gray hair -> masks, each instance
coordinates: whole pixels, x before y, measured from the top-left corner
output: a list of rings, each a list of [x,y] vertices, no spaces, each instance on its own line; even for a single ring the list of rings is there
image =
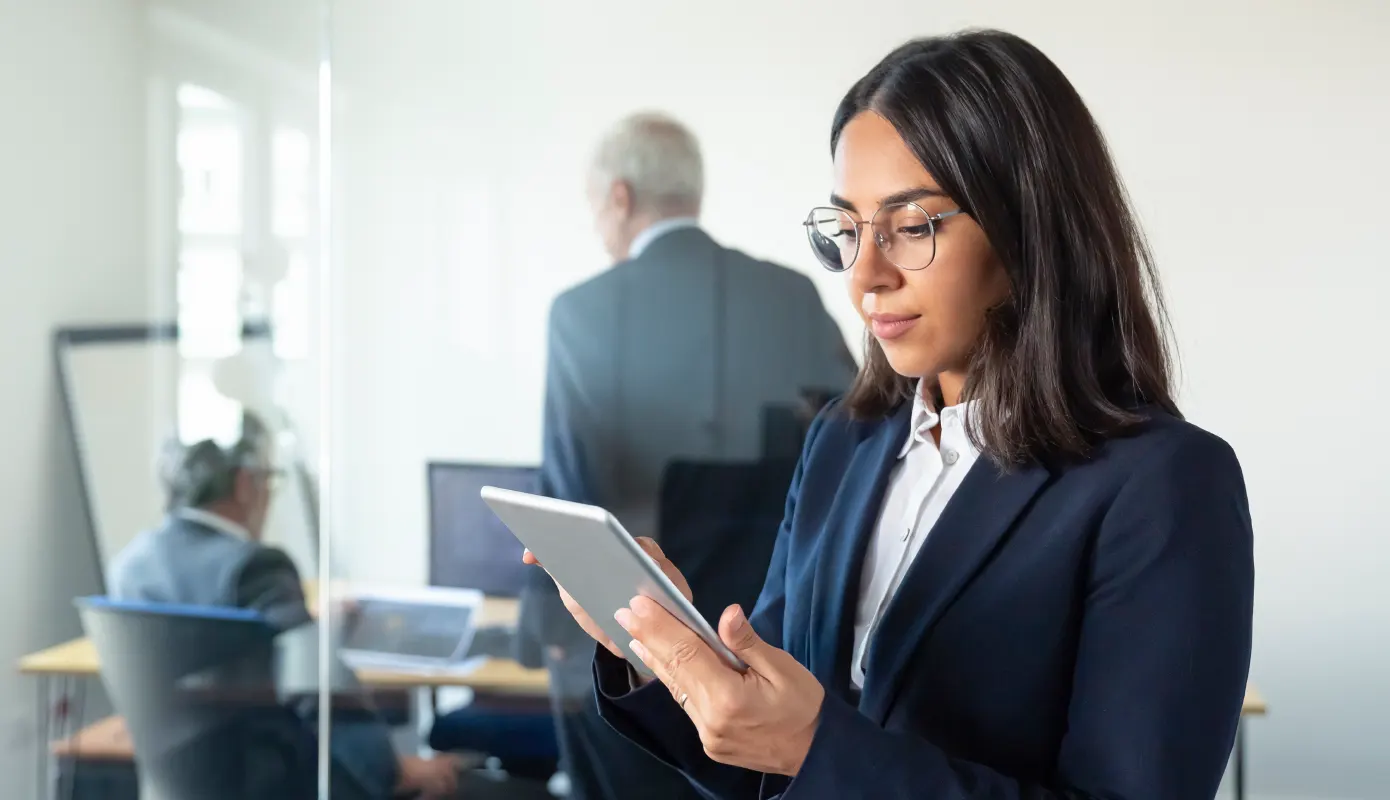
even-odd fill
[[[622,120],[605,135],[598,147],[593,166],[594,175],[605,182],[622,181],[630,185],[635,209],[669,215],[698,212],[701,204],[704,180],[702,159],[697,139],[685,126],[671,117],[658,113],[647,112],[632,115]]]
[[[166,443],[160,466],[160,478],[165,488],[168,510],[202,507],[233,496],[238,471],[245,469],[271,470],[274,443],[271,430],[252,412],[243,412],[240,432],[237,439],[229,446],[224,446],[209,438],[186,446],[176,439]]]

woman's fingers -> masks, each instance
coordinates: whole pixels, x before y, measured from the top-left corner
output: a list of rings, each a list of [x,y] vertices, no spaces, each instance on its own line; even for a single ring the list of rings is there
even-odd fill
[[[644,551],[662,570],[675,586],[687,600],[693,600],[693,593],[683,575],[665,555],[657,542],[649,537],[637,537],[636,541]]]
[[[633,637],[640,658],[670,690],[678,702],[687,701],[681,705],[687,714],[698,715],[696,698],[730,679],[739,677],[692,631],[653,600],[640,596],[632,599],[629,608],[618,611],[617,620]]]

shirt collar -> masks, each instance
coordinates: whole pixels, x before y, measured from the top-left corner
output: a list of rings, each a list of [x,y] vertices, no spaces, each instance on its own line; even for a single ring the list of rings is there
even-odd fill
[[[698,219],[694,217],[674,217],[658,221],[642,230],[633,240],[630,246],[628,257],[632,259],[639,257],[652,243],[665,234],[681,229],[698,227]]]
[[[905,458],[915,445],[932,441],[930,431],[940,423],[944,417],[958,416],[962,422],[962,429],[967,430],[975,402],[971,401],[942,409],[940,415],[929,406],[923,396],[923,383],[920,379],[914,387],[912,415],[908,436],[897,456],[898,460]]]
[[[195,508],[183,508],[174,512],[174,516],[180,519],[202,525],[241,540],[249,542],[252,538],[249,531],[243,526],[218,514]]]

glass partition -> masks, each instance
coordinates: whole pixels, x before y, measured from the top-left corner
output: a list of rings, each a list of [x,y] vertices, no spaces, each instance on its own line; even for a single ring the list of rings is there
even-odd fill
[[[0,349],[7,377],[0,398],[0,596],[10,604],[0,643],[15,667],[0,684],[6,797],[568,797],[580,800],[695,797],[687,781],[620,737],[597,714],[593,644],[567,616],[553,583],[479,496],[487,485],[607,508],[633,536],[652,537],[690,582],[695,610],[715,625],[726,606],[757,604],[802,446],[817,414],[853,382],[873,344],[847,259],[866,254],[834,240],[866,225],[833,197],[832,121],[848,89],[902,41],[985,25],[1023,34],[1061,67],[1100,124],[1157,260],[1182,371],[1177,400],[1188,421],[1218,435],[1238,453],[1257,539],[1251,676],[1224,792],[1252,797],[1380,797],[1390,722],[1381,475],[1384,449],[1384,239],[1386,14],[1373,4],[1207,4],[1197,15],[1088,0],[949,5],[734,2],[461,3],[454,0],[0,0]],[[979,208],[923,196],[933,259]],[[949,278],[938,258],[913,280]],[[883,263],[913,270],[903,247]]]

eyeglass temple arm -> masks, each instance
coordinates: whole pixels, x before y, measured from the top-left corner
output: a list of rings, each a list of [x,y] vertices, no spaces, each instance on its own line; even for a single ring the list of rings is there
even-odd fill
[[[965,213],[963,209],[956,209],[928,216],[933,221],[940,221],[946,218]],[[812,215],[808,215],[808,217],[800,223],[805,227],[810,227],[817,223],[812,219]],[[865,220],[863,221],[854,221],[857,226],[868,225],[871,221]]]

